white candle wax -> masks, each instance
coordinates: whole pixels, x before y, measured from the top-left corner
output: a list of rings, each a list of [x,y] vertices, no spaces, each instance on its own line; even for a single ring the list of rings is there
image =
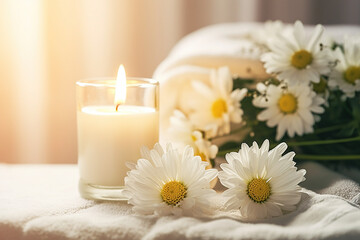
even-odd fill
[[[83,181],[90,184],[106,186],[124,186],[124,178],[129,170],[125,165],[126,161],[135,163],[140,157],[140,150],[142,146],[152,147],[158,140],[159,128],[159,119],[158,112],[153,108],[137,106],[120,106],[117,112],[114,106],[87,106],[78,111],[78,139],[79,163],[80,175]]]

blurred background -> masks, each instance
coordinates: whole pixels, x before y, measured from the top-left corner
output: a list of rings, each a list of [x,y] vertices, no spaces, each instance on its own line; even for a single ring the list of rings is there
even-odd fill
[[[78,79],[98,77],[115,77],[119,64],[124,63],[128,76],[151,77],[156,67],[166,56],[179,39],[191,32],[205,26],[223,22],[281,20],[292,24],[297,18],[307,25],[320,23],[326,25],[341,24],[360,25],[360,1],[354,0],[300,0],[230,0],[226,1],[214,0],[37,0],[0,0],[0,162],[11,163],[77,163],[76,126],[75,83]]]

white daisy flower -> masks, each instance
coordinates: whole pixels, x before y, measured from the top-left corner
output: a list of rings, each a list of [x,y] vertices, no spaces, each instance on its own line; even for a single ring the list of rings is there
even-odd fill
[[[344,44],[344,51],[343,53],[339,47],[335,49],[334,54],[334,58],[338,60],[338,62],[335,68],[331,73],[329,77],[329,86],[334,87],[338,87],[345,95],[347,97],[351,98],[355,96],[355,92],[360,91],[360,37],[346,37]]]
[[[296,209],[296,206],[301,199],[299,183],[305,180],[305,170],[299,170],[298,172],[293,159],[295,152],[290,152],[282,156],[287,148],[286,143],[281,143],[269,152],[269,141],[265,140],[260,149],[255,141],[251,147],[246,144],[242,144],[239,152],[233,152],[229,153],[225,156],[227,163],[219,165],[223,171],[219,171],[219,178],[221,183],[228,188],[222,195],[227,198],[226,207],[229,209],[239,209],[243,217],[253,219],[268,218],[282,215],[284,211],[292,211]]]
[[[247,92],[247,89],[237,89],[232,92],[233,84],[233,80],[230,71],[228,67],[223,67],[212,71],[210,77],[211,86],[199,81],[193,81],[192,85],[197,94],[193,99],[188,99],[192,104],[191,109],[188,114],[189,118],[196,128],[206,132],[206,138],[229,133],[230,131],[230,123],[240,123],[242,120],[243,111],[240,102],[245,96]]]
[[[129,198],[128,203],[134,205],[133,210],[137,213],[141,214],[174,215],[198,215],[211,212],[210,199],[216,192],[210,188],[210,181],[215,178],[217,174],[217,170],[213,169],[205,170],[206,163],[202,161],[200,157],[194,155],[193,149],[189,146],[181,153],[172,148],[171,144],[168,144],[165,152],[160,145],[156,144],[152,150],[142,148],[142,159],[139,159],[135,167],[130,171],[125,179],[125,193]]]
[[[327,53],[327,48],[322,48],[320,45],[320,39],[324,30],[321,25],[317,25],[314,33],[310,39],[306,36],[303,25],[300,21],[296,21],[294,26],[293,33],[286,36],[283,34],[279,34],[278,37],[273,39],[268,42],[268,46],[271,51],[262,55],[261,59],[264,63],[267,72],[271,74],[277,74],[277,77],[281,80],[285,80],[290,85],[313,82],[318,83],[320,79],[320,75],[328,73],[330,71],[329,62],[329,57]]]
[[[297,85],[286,87],[281,84],[277,86],[270,84],[267,88],[264,84],[260,83],[257,86],[258,91],[264,95],[254,98],[253,103],[256,107],[267,108],[258,114],[257,119],[261,121],[266,121],[267,126],[272,127],[277,126],[276,141],[280,140],[286,132],[291,139],[296,134],[301,136],[305,133],[309,133],[313,132],[313,126],[315,122],[314,114],[320,114],[324,112],[324,108],[320,105],[324,104],[325,100],[317,95],[306,85]]]
[[[195,129],[193,125],[187,117],[179,110],[175,110],[173,114],[170,118],[170,126],[168,130],[169,140],[173,143],[175,147],[182,151],[189,144],[194,150],[194,154],[201,157],[202,161],[210,163],[206,168],[211,168],[210,159],[214,159],[218,151],[218,146],[211,144],[211,142],[203,138],[203,134],[199,131]]]

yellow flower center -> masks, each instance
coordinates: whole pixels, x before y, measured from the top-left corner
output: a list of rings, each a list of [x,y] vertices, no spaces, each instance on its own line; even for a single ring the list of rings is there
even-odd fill
[[[205,162],[209,163],[206,167],[206,169],[211,169],[212,167],[212,165],[210,161],[206,156],[204,153],[200,152],[197,150],[196,150],[194,155],[197,156],[199,156],[203,162]]]
[[[227,107],[226,103],[223,99],[219,98],[213,103],[211,108],[212,114],[215,118],[219,118],[222,117],[223,113],[226,113],[227,111]]]
[[[204,153],[198,152],[200,153],[195,154],[195,156],[200,156],[201,160],[205,162],[208,162],[206,155]]]
[[[325,79],[322,77],[320,77],[320,79],[319,83],[313,83],[313,90],[317,93],[324,93],[327,87],[327,83]]]
[[[192,133],[191,138],[193,142],[194,140],[194,143],[197,139]]]
[[[360,79],[360,66],[351,66],[347,68],[347,69],[344,73],[344,79],[349,83],[354,85],[356,80],[359,79]]]
[[[165,202],[169,205],[171,205],[176,206],[179,202],[185,198],[187,193],[187,189],[184,185],[184,184],[178,181],[171,181],[167,183],[166,183],[161,190],[161,196],[164,202]]]
[[[297,100],[293,94],[287,93],[288,94],[283,94],[280,98],[278,102],[279,107],[282,112],[286,114],[290,113],[294,113],[296,111],[297,107]]]
[[[294,53],[291,58],[291,64],[295,67],[299,69],[304,69],[304,68],[312,63],[313,58],[311,53],[305,50],[301,50]]]
[[[269,197],[271,193],[271,188],[269,183],[265,180],[261,178],[253,178],[248,184],[247,189],[247,193],[251,200],[252,200],[257,203],[262,203],[266,201]]]

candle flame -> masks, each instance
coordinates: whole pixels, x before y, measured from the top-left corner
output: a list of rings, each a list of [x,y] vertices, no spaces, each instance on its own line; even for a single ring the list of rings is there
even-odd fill
[[[125,103],[126,97],[126,75],[125,70],[123,65],[121,64],[118,70],[118,74],[117,76],[115,94],[115,98],[114,102],[116,106],[116,110],[117,112],[118,108],[120,105]]]

